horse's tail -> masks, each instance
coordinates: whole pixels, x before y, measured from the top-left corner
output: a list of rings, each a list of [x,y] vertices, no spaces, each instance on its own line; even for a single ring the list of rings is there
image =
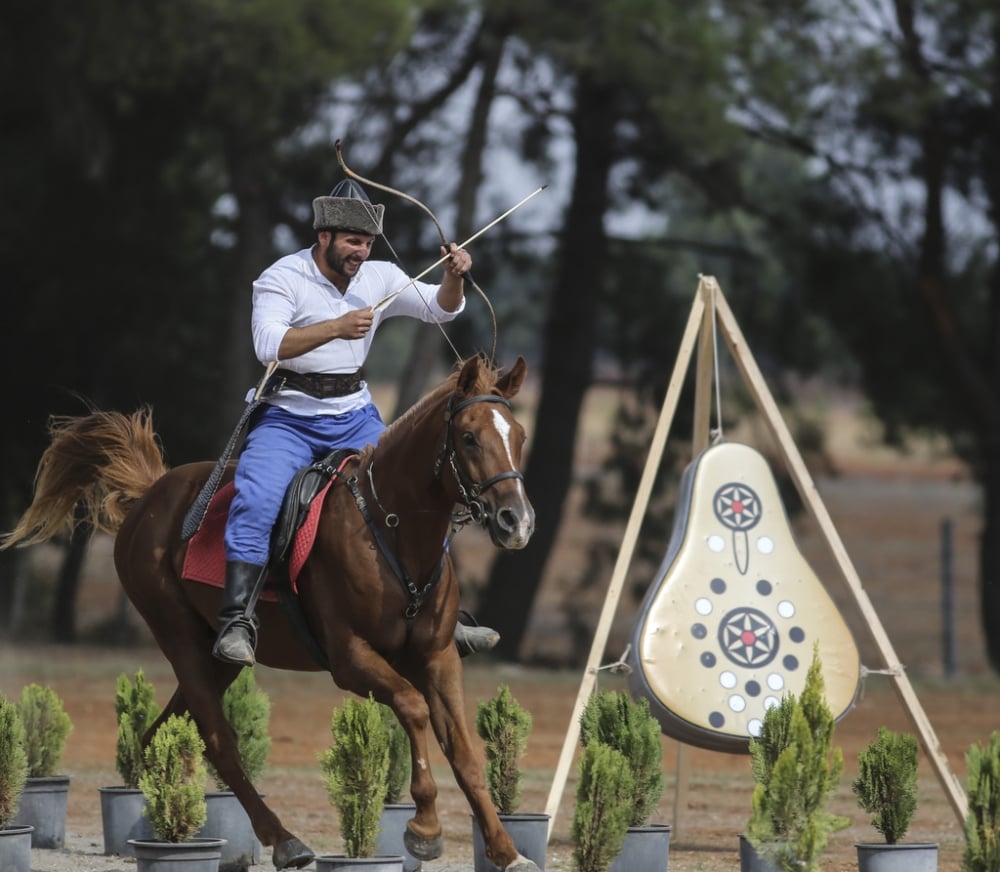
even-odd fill
[[[94,411],[84,417],[52,417],[49,422],[50,443],[40,461],[36,474],[33,500],[13,530],[2,539],[0,550],[16,545],[25,546],[49,540],[62,530],[71,531],[80,522],[88,523],[93,529],[115,534],[121,526],[130,508],[167,470],[159,441],[152,427],[150,408],[144,407],[130,415],[114,412]]]

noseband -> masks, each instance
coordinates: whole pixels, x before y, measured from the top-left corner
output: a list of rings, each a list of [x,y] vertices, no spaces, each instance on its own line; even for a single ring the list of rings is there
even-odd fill
[[[496,394],[471,396],[454,405],[454,394],[450,397],[445,413],[445,419],[448,425],[444,444],[435,465],[435,478],[439,479],[446,458],[455,478],[461,501],[468,510],[470,520],[481,526],[485,526],[489,517],[489,513],[484,502],[479,497],[487,490],[498,482],[508,479],[524,480],[521,471],[511,469],[493,476],[483,482],[475,482],[457,465],[454,441],[454,423],[456,415],[469,406],[480,403],[498,403],[510,409],[510,404],[506,398]]]

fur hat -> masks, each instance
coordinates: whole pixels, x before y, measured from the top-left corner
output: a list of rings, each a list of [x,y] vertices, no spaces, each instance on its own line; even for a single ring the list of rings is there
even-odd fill
[[[328,196],[317,197],[313,200],[314,220],[314,230],[342,230],[358,232],[374,236],[381,235],[384,205],[371,203],[363,188],[352,179],[344,179],[335,186]]]

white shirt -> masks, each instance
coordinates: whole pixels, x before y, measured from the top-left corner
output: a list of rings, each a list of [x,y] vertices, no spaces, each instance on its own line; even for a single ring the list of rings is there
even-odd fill
[[[352,310],[372,307],[392,293],[401,291],[393,300],[375,313],[372,328],[363,338],[355,340],[334,339],[305,354],[279,362],[282,368],[305,373],[352,373],[359,370],[367,358],[376,330],[384,318],[408,316],[430,323],[443,323],[453,319],[465,308],[465,299],[454,313],[446,311],[437,302],[438,285],[414,282],[394,264],[382,261],[365,261],[351,280],[344,295],[323,275],[313,258],[311,248],[281,258],[263,272],[253,285],[252,340],[257,359],[263,364],[276,360],[282,339],[289,328],[299,328],[339,317]],[[317,399],[297,391],[283,390],[271,395],[266,401],[293,413],[302,415],[341,414],[361,408],[372,400],[367,384],[362,380],[360,391],[347,396]]]

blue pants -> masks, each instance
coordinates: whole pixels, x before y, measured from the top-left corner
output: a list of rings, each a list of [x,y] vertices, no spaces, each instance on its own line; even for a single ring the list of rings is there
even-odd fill
[[[281,507],[287,487],[298,470],[338,448],[360,448],[377,442],[386,426],[372,403],[354,412],[338,415],[299,416],[266,403],[255,415],[238,461],[235,477],[236,492],[231,506],[224,537],[226,560],[264,565],[268,558],[271,532]]]

